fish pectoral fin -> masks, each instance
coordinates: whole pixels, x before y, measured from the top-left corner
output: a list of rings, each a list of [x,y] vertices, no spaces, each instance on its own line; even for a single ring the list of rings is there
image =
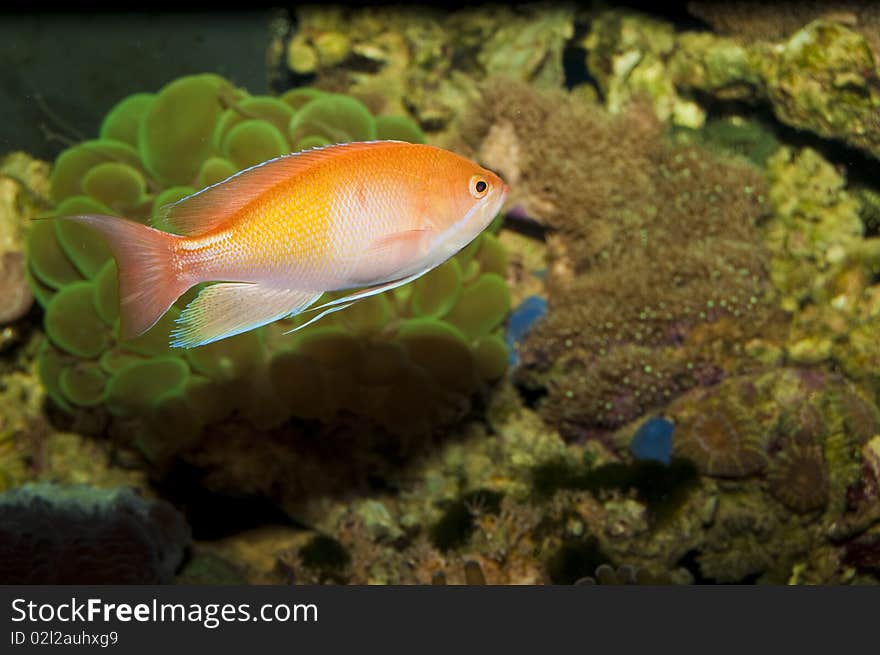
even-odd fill
[[[203,289],[195,299],[188,304],[176,321],[180,325],[171,332],[171,346],[188,348],[200,346],[256,328],[287,316],[299,313],[318,300],[322,294],[311,291],[303,291],[265,286],[257,283],[218,283]]]
[[[400,249],[411,250],[419,248],[434,231],[427,229],[413,229],[399,232],[395,232],[384,236],[372,242],[367,248],[367,252],[386,253]]]
[[[373,241],[362,253],[353,272],[351,281],[355,284],[369,284],[377,280],[387,279],[394,275],[395,271],[405,270],[427,252],[435,231],[428,229],[414,229],[389,234]]]

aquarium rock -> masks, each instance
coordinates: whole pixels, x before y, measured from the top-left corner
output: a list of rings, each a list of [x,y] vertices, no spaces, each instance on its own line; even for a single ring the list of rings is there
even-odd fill
[[[829,138],[837,139],[880,158],[880,94],[876,56],[865,36],[853,29],[844,15],[832,14],[802,25],[796,32],[774,41],[752,40],[693,31],[675,32],[670,24],[635,12],[614,9],[598,14],[583,42],[588,69],[598,82],[607,107],[618,112],[627,98],[647,94],[660,117],[680,126],[699,127],[704,123],[704,112],[692,99],[698,94],[707,94],[719,100],[732,100],[767,104],[780,122]]]
[[[127,488],[103,490],[83,485],[67,486],[43,483],[23,486],[0,495],[0,579],[5,584],[157,584],[168,583],[183,560],[184,551],[190,539],[189,528],[181,515],[166,501],[146,501]]]

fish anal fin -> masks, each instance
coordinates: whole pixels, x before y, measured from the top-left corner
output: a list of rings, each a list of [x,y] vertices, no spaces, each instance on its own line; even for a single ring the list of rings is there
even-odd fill
[[[195,347],[225,338],[262,326],[289,315],[299,313],[315,302],[323,294],[310,291],[303,291],[270,287],[255,283],[230,283],[215,284],[204,289],[183,311],[177,320],[179,327],[172,331],[171,346],[176,347]]]

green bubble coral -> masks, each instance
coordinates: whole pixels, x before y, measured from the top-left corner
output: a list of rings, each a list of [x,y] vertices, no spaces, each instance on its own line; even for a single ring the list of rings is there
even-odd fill
[[[383,139],[399,140],[414,143],[425,143],[425,135],[415,123],[407,118],[400,116],[380,116],[375,119],[376,129],[376,138]]]
[[[235,174],[238,170],[233,163],[228,160],[221,157],[211,157],[202,164],[197,180],[197,186],[203,188],[220,182]]]
[[[84,142],[68,149],[60,154],[54,165],[50,179],[50,198],[57,203],[69,197],[83,193],[82,183],[85,176],[97,165],[108,162],[115,162],[127,164],[137,167],[141,166],[140,157],[137,150],[132,146],[126,143],[109,139],[98,139]]]
[[[284,333],[311,318],[303,315],[191,350],[170,349],[168,336],[181,309],[200,288],[191,289],[145,334],[127,341],[120,340],[117,268],[104,241],[87,227],[69,221],[35,220],[28,236],[28,276],[36,298],[45,308],[46,339],[38,354],[38,371],[51,399],[64,410],[105,408],[114,420],[134,421],[132,443],[152,462],[161,464],[191,448],[197,451],[207,427],[240,421],[251,430],[275,430],[289,421],[316,421],[327,427],[349,424],[398,436],[433,430],[463,415],[474,393],[480,393],[506,372],[507,350],[499,330],[511,302],[505,281],[506,252],[488,231],[454,258],[410,285],[365,299],[290,336]],[[100,138],[70,147],[57,158],[51,181],[52,216],[94,213],[119,215],[162,228],[165,207],[254,163],[303,148],[356,139],[392,138],[424,143],[422,131],[405,117],[373,117],[364,105],[349,97],[308,88],[293,89],[280,97],[251,96],[215,75],[196,75],[174,80],[154,94],[135,94],[117,104],[103,121]]]
[[[153,104],[156,94],[146,93],[137,93],[126,97],[110,110],[102,122],[98,133],[102,139],[110,139],[123,142],[137,148],[140,122],[143,116]]]
[[[62,369],[59,378],[59,383],[62,393],[74,404],[81,407],[94,407],[104,400],[108,376],[99,365],[92,362],[76,362]]]
[[[164,184],[184,185],[193,182],[203,161],[213,154],[212,133],[229,97],[235,97],[236,92],[230,83],[217,75],[207,74],[184,77],[171,82],[160,91],[140,122],[138,137],[138,146],[147,169]]]
[[[376,122],[367,108],[357,100],[341,94],[330,94],[313,100],[303,105],[291,120],[288,129],[290,140],[295,143],[308,136],[321,135],[336,143],[342,143],[352,141],[363,141],[376,139]]]
[[[309,87],[299,87],[288,90],[278,98],[287,104],[295,110],[297,110],[310,101],[327,95],[324,91]]]
[[[268,96],[256,96],[242,99],[223,114],[217,123],[212,138],[216,149],[221,149],[224,138],[233,127],[242,122],[249,119],[256,119],[271,124],[284,134],[295,112],[290,105],[281,100]]]
[[[83,281],[69,284],[57,294],[47,305],[45,319],[47,335],[53,343],[69,354],[85,358],[94,358],[99,356],[110,344],[105,325],[97,312],[94,301],[93,284]]]
[[[236,125],[229,130],[223,140],[222,150],[225,157],[239,170],[279,156],[285,154],[288,149],[288,145],[282,133],[275,126],[268,122],[256,119],[248,119]]]
[[[123,368],[114,375],[107,388],[107,404],[111,412],[120,415],[144,415],[160,396],[174,390],[182,391],[191,371],[180,357],[163,357],[132,364]]]
[[[62,249],[56,236],[56,227],[51,221],[37,221],[31,228],[28,235],[28,259],[29,269],[34,278],[49,288],[56,290],[66,285],[82,279],[80,273]]]
[[[121,213],[137,205],[142,199],[146,190],[146,186],[144,178],[138,170],[127,164],[119,162],[106,162],[91,168],[82,180],[82,188],[85,194]]]
[[[449,313],[461,295],[462,281],[462,271],[457,259],[451,259],[437,268],[432,275],[423,277],[413,283],[411,306],[414,314],[424,317],[442,317]]]

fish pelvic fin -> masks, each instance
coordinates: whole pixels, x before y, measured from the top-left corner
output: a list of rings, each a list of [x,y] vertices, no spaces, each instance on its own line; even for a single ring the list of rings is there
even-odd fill
[[[122,339],[130,339],[148,331],[193,283],[178,274],[176,245],[179,237],[127,219],[105,215],[79,215],[61,218],[84,224],[96,230],[106,241],[117,262],[119,285],[120,317],[120,335]]]
[[[183,311],[177,320],[179,326],[171,332],[171,347],[193,348],[248,331],[302,311],[319,299],[322,293],[294,290],[265,286],[258,283],[216,283],[205,288]]]

